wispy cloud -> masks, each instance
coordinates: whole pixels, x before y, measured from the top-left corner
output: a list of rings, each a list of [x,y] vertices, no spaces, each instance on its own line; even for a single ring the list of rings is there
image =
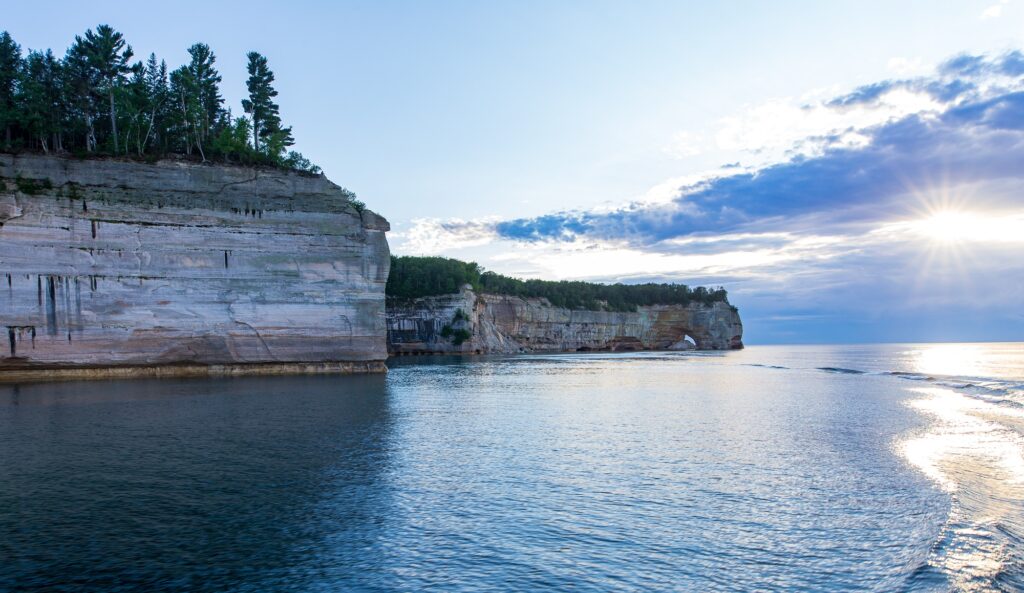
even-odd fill
[[[411,229],[403,233],[392,233],[392,237],[401,241],[407,251],[419,254],[440,254],[453,249],[484,245],[495,240],[494,226],[497,220],[492,218],[472,221],[457,219],[442,220],[435,218],[413,220]]]
[[[702,150],[701,146],[704,140],[700,135],[692,132],[683,131],[675,134],[668,145],[663,148],[663,152],[670,156],[680,159],[700,154]]]
[[[979,18],[983,20],[993,19],[1002,16],[1004,7],[1009,4],[1009,0],[1000,0],[999,2],[987,7],[981,14]]]

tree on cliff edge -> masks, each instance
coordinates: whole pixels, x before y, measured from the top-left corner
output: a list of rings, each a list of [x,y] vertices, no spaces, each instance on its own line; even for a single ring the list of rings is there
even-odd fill
[[[18,118],[18,106],[16,102],[17,83],[20,75],[21,67],[21,49],[6,30],[0,33],[0,125],[4,130],[4,145],[9,148],[12,141],[12,128]]]
[[[196,43],[187,49],[191,61],[172,71],[152,53],[147,61],[132,62],[133,50],[122,34],[104,23],[77,36],[61,59],[49,50],[29,51],[26,56],[8,32],[0,30],[0,152],[33,151],[62,154],[134,156],[139,158],[198,153],[200,160],[217,159],[227,162],[267,165],[318,174],[321,170],[298,152],[286,150],[294,143],[291,128],[282,125],[273,84],[275,79],[264,56],[256,52],[248,53],[248,95],[242,106],[250,117],[233,118],[219,90],[222,79],[215,65],[217,57],[206,43]]]
[[[192,59],[187,67],[196,95],[195,99],[199,108],[198,136],[200,141],[207,142],[215,133],[214,126],[222,116],[222,109],[223,99],[219,91],[219,84],[223,80],[214,66],[216,58],[209,46],[203,43],[196,43],[187,50]]]
[[[243,110],[250,115],[253,132],[253,147],[258,152],[262,152],[276,160],[286,147],[294,143],[291,134],[291,128],[282,128],[278,105],[272,101],[279,93],[273,88],[274,74],[268,67],[267,58],[254,51],[247,54],[248,60],[247,70],[249,74],[247,85],[249,98],[242,101]]]
[[[126,44],[122,34],[108,25],[99,25],[95,32],[87,29],[84,40],[76,37],[76,42],[82,43],[89,66],[93,69],[109,99],[109,113],[115,154],[119,153],[115,92],[121,85],[130,71],[129,60],[134,56],[131,46]]]
[[[45,153],[49,153],[51,149],[58,151],[63,150],[62,128],[65,122],[64,80],[62,64],[49,49],[45,51],[30,51],[26,58],[19,96],[19,103],[21,107],[21,119],[20,124]]]

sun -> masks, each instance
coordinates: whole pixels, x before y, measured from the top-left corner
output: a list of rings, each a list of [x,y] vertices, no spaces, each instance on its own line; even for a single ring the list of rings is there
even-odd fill
[[[977,235],[979,231],[984,226],[984,222],[976,215],[961,211],[949,210],[934,213],[928,217],[917,222],[913,225],[918,233],[935,242],[948,244],[964,242],[973,235]]]
[[[912,222],[908,225],[912,231],[936,243],[948,245],[967,243],[997,243],[1016,242],[1024,240],[1024,215],[1017,213],[1010,214],[988,213],[960,210],[942,210],[930,214],[928,217]]]

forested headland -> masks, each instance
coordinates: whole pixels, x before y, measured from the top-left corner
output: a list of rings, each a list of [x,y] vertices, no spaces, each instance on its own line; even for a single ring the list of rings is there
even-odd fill
[[[172,70],[153,53],[146,60],[135,60],[135,54],[121,33],[104,24],[76,36],[62,57],[49,49],[24,51],[7,31],[0,33],[0,150],[8,152],[33,151],[80,156],[114,156],[153,160],[170,155],[181,155],[195,160],[284,167],[318,174],[321,169],[290,148],[294,143],[292,129],[281,122],[273,75],[266,57],[255,51],[247,53],[247,97],[241,104],[243,115],[235,116],[222,97],[215,53],[206,43],[196,43],[187,49],[190,61]]]
[[[635,311],[638,306],[668,304],[686,305],[695,302],[710,305],[716,302],[728,303],[727,291],[723,288],[689,287],[683,284],[659,283],[627,284],[605,284],[577,281],[522,280],[483,270],[477,263],[441,257],[391,256],[391,272],[386,287],[387,297],[397,299],[409,299],[455,293],[466,283],[478,292],[526,297],[540,297],[548,299],[553,306],[579,310]]]

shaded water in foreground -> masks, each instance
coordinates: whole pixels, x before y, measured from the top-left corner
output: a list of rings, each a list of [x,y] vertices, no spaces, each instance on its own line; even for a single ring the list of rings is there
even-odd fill
[[[968,591],[1015,590],[1024,587],[1024,497],[1021,428],[1024,424],[1024,345],[761,347],[721,354],[605,354],[399,361],[387,377],[294,377],[73,383],[0,387],[0,591],[416,591],[611,590]]]

